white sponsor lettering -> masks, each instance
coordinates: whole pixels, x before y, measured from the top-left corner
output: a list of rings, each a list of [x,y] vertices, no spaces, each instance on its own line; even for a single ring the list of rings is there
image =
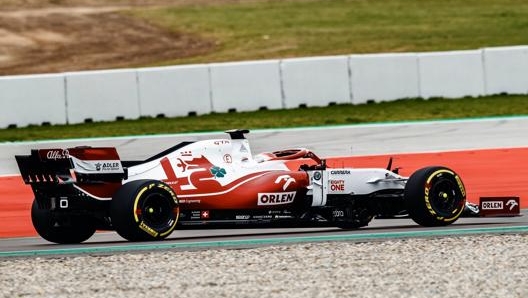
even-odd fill
[[[277,219],[289,219],[294,218],[290,215],[275,215],[274,218]]]
[[[258,205],[279,205],[292,203],[294,200],[296,192],[292,192],[270,193],[258,193]]]
[[[335,218],[340,217],[344,217],[345,215],[344,211],[342,210],[333,210],[332,212],[332,216]]]
[[[485,201],[487,202],[482,202],[482,209],[485,210],[502,210],[503,208],[503,202],[501,201]]]
[[[51,150],[46,153],[46,158],[51,160],[64,159],[68,158],[69,155],[68,150]]]
[[[178,201],[182,204],[200,204],[201,202],[201,200],[197,199],[181,199]]]
[[[270,219],[274,217],[271,215],[256,215],[252,217],[255,219]]]

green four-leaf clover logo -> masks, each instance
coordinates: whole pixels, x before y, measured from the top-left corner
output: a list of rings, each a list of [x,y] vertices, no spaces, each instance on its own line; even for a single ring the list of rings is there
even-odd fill
[[[213,166],[210,170],[211,174],[215,176],[217,178],[221,178],[225,176],[226,172],[226,170],[217,166]]]

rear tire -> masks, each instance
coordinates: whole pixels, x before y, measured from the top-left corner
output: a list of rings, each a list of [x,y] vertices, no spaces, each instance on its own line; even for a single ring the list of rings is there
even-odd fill
[[[112,224],[117,233],[124,238],[130,241],[143,241],[162,240],[171,234],[177,224],[179,213],[179,206],[176,194],[169,186],[162,182],[154,180],[138,180],[124,184],[115,194],[112,200],[110,209],[111,213]]]
[[[47,209],[39,209],[36,199],[34,200],[32,206],[31,213],[31,217],[34,228],[41,237],[48,241],[60,244],[69,244],[80,243],[90,238],[95,233],[96,229],[92,221],[86,216],[71,215],[68,217],[63,214],[59,223],[51,210]]]
[[[456,221],[460,216],[464,210],[466,199],[466,191],[461,179],[455,172],[445,167],[434,166],[421,169],[412,174],[407,182],[404,193],[405,200],[407,209],[412,219],[417,223],[423,226],[443,226],[448,225]]]

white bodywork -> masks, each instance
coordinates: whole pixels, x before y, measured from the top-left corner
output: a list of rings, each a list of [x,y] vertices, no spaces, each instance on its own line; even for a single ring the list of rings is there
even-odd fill
[[[357,195],[368,194],[385,189],[404,189],[407,178],[384,169],[374,168],[363,168],[359,169],[351,168],[331,168],[331,169],[312,171],[309,172],[310,180],[312,189],[307,193],[313,195],[312,206],[326,206],[327,195]]]
[[[168,178],[166,171],[162,166],[161,161],[167,157],[176,176],[181,177],[189,176],[193,172],[208,170],[208,169],[194,167],[190,162],[194,159],[205,157],[212,165],[224,168],[227,174],[223,177],[217,179],[222,184],[226,184],[254,172],[276,170],[289,170],[287,166],[281,161],[276,161],[258,162],[253,158],[248,140],[246,139],[214,139],[212,140],[205,140],[192,143],[173,152],[149,162],[128,168],[128,178],[125,182],[141,179],[160,179],[160,177]]]

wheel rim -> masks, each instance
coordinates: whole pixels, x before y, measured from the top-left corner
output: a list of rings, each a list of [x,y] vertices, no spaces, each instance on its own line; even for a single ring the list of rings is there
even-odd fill
[[[140,210],[138,210],[142,216],[143,221],[149,226],[155,228],[163,228],[167,226],[174,216],[173,209],[174,208],[171,203],[172,199],[158,193],[153,193],[146,196],[142,201],[139,207]]]
[[[459,209],[460,206],[463,199],[461,194],[459,193],[457,183],[451,179],[440,178],[441,179],[432,183],[433,184],[429,192],[429,197],[431,198],[430,203],[433,209],[440,214],[446,216],[450,216]]]

